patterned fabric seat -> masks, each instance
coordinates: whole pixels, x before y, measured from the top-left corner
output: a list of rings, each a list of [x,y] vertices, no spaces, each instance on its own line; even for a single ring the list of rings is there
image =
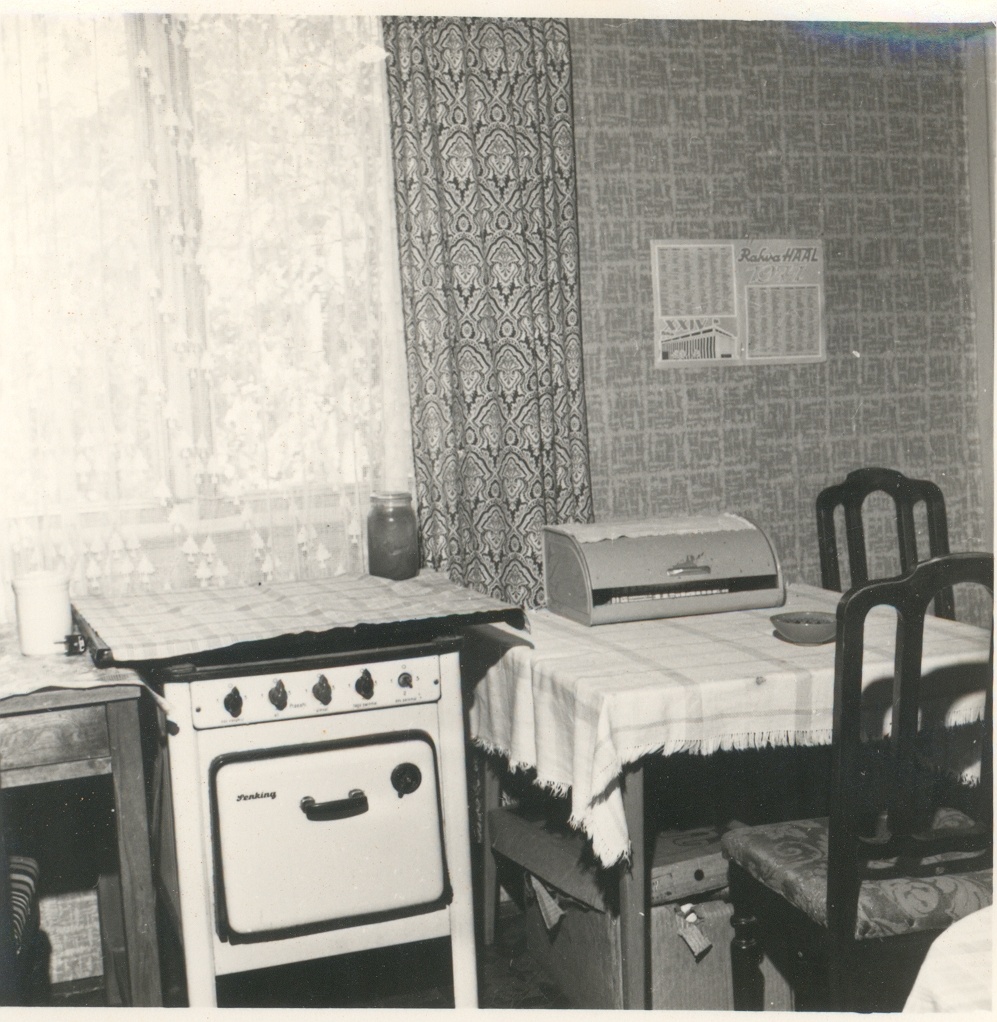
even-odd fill
[[[794,821],[730,830],[722,839],[723,852],[756,879],[820,925],[827,927],[828,819]],[[863,940],[923,931],[940,930],[967,915],[992,903],[992,868],[944,875],[863,880],[859,895],[854,939]],[[944,809],[935,814],[934,829],[957,830],[973,822],[956,810]],[[957,852],[944,857],[951,860]]]

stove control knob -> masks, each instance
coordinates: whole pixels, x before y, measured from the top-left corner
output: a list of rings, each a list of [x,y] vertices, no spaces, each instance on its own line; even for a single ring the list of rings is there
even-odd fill
[[[407,671],[399,674],[397,681],[398,686],[402,688],[407,688],[411,689],[413,685],[413,676]]]
[[[268,693],[269,700],[277,710],[282,710],[286,708],[288,701],[288,694],[285,686],[282,680],[278,679]]]
[[[233,717],[238,717],[241,713],[243,706],[243,698],[237,687],[233,687],[223,699],[223,705],[225,710]]]
[[[399,799],[417,790],[421,784],[422,778],[421,771],[414,763],[404,762],[395,767],[390,776],[391,783],[397,792]]]
[[[365,668],[357,679],[354,686],[356,691],[363,699],[368,700],[372,698],[374,690],[374,681],[368,669]]]
[[[325,675],[320,675],[317,681],[312,688],[312,694],[318,701],[324,705],[328,705],[332,697],[332,691],[328,680]]]

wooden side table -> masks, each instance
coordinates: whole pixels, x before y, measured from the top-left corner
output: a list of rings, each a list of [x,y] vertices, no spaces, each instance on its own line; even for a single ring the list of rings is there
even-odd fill
[[[142,691],[139,686],[123,684],[82,689],[50,689],[0,699],[0,787],[9,788],[109,774],[113,783],[119,869],[118,879],[102,878],[99,891],[103,943],[105,947],[105,983],[118,985],[124,1002],[130,1006],[161,1006],[162,998],[147,811],[139,727],[138,702]]]

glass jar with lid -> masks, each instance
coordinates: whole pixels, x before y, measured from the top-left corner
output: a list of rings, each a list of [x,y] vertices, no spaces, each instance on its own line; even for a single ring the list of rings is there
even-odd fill
[[[408,492],[385,492],[371,494],[371,506],[367,520],[368,570],[371,575],[397,580],[402,580],[416,576],[419,570],[418,527],[411,496]]]

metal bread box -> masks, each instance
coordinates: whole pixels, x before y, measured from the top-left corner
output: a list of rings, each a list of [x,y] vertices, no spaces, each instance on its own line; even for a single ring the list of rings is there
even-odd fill
[[[544,578],[548,610],[587,625],[778,606],[785,602],[785,584],[776,552],[765,533],[747,518],[729,513],[665,519],[545,526],[543,532]]]

